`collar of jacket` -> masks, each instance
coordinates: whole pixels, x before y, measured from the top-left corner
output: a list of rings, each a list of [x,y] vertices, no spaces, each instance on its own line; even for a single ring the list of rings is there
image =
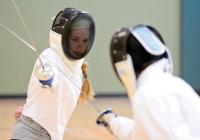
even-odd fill
[[[61,35],[51,30],[50,31],[49,38],[50,48],[52,48],[61,58],[64,63],[69,69],[71,73],[75,73],[80,72],[80,70],[84,61],[84,58],[79,60],[72,60],[66,57],[62,49],[61,39],[62,37]]]
[[[171,67],[170,69],[171,65],[172,64],[170,64],[168,59],[166,58],[162,58],[162,59],[158,61],[153,63],[144,69],[141,73],[136,81],[136,87],[138,87],[148,79],[148,77],[149,77],[154,73],[158,73],[159,71],[164,73],[168,73],[172,74]]]

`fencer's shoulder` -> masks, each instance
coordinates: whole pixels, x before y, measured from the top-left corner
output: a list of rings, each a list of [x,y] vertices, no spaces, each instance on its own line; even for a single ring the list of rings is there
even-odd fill
[[[186,91],[190,92],[188,91],[195,92],[192,86],[184,80],[181,78],[177,76],[173,76],[172,86],[173,85],[176,87],[174,88],[179,87],[181,87],[176,89],[178,90]]]
[[[52,49],[50,48],[46,48],[48,49],[43,50],[41,54],[40,53],[40,57],[43,59],[41,60],[48,60],[55,61],[60,59],[60,58],[56,52]]]
[[[41,54],[42,55],[49,56],[53,56],[57,54],[50,48],[46,48],[48,49],[43,50]]]
[[[175,81],[172,79],[174,79],[172,75],[163,73],[164,72],[160,71],[155,72],[155,71],[151,73],[147,73],[150,75],[147,75],[141,79],[140,79],[137,90],[137,93],[142,96],[145,95],[146,97],[151,96],[149,97],[153,96],[157,96],[163,94],[163,95],[167,93],[165,92],[169,92],[170,89],[171,91],[172,85],[172,81]]]

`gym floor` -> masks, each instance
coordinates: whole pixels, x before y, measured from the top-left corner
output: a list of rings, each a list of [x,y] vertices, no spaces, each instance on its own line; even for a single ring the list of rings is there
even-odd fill
[[[117,138],[109,133],[105,128],[96,125],[95,121],[99,113],[98,112],[95,108],[93,104],[88,104],[84,105],[78,105],[74,112],[73,113],[65,132],[64,140],[117,140]],[[20,99],[0,99],[0,140],[9,140],[12,128],[15,123],[14,113],[16,108],[23,105],[26,99],[22,98]],[[120,115],[126,116],[127,117],[131,117],[131,111],[129,102],[127,97],[97,97],[95,101],[94,102],[95,106],[97,106],[102,111],[110,107],[111,108]]]

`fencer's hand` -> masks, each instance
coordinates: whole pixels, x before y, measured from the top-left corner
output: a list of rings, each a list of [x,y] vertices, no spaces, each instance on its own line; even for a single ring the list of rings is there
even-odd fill
[[[16,120],[17,120],[21,117],[23,109],[23,106],[20,106],[20,107],[16,109],[14,115]]]
[[[47,63],[44,63],[42,66],[41,64],[36,67],[35,70],[35,74],[41,84],[45,87],[51,87],[52,85],[54,74],[54,73],[53,69],[51,65]]]
[[[107,109],[100,114],[97,119],[96,122],[98,125],[101,125],[105,127],[111,132],[110,127],[110,123],[113,118],[117,117],[117,114],[113,112],[111,108],[109,108]]]

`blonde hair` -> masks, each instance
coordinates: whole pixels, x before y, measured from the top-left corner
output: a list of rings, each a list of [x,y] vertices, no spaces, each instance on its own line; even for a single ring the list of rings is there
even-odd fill
[[[82,68],[82,72],[84,80],[82,86],[80,95],[79,100],[80,103],[87,103],[95,99],[94,98],[95,93],[94,93],[92,85],[88,78],[88,63],[84,62],[81,68]]]

